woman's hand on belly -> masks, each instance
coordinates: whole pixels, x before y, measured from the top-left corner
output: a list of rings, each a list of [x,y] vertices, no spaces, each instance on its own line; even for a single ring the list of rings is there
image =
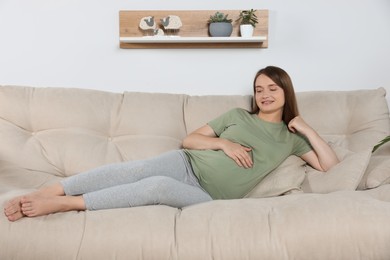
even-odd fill
[[[246,168],[251,168],[253,165],[253,161],[251,157],[250,153],[252,149],[249,147],[244,146],[240,144],[232,142],[226,139],[225,138],[223,144],[222,148],[223,152],[229,157],[235,161],[238,166]]]

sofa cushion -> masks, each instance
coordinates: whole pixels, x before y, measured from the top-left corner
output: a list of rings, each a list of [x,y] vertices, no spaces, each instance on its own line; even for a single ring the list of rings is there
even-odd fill
[[[1,251],[0,256],[1,259],[77,259],[79,256],[79,249],[83,239],[85,216],[76,212],[70,212],[66,214],[57,214],[37,219],[33,219],[25,218],[17,222],[17,225],[10,225],[10,223],[1,213],[0,222],[0,228],[4,234],[5,229],[9,231],[6,236],[0,236]]]
[[[343,190],[356,190],[363,176],[371,157],[371,149],[367,149],[366,151],[356,152],[352,152],[340,147],[333,147],[340,161],[340,163],[334,166],[325,173],[317,170],[307,165],[306,177],[302,185],[303,192],[326,193]]]
[[[130,208],[93,211],[87,211],[82,214],[85,215],[85,221],[83,241],[79,249],[79,259],[176,259],[175,247],[178,241],[175,240],[176,219],[180,214],[180,209],[175,208],[162,205],[149,206]],[[96,250],[100,247],[108,248],[110,250]]]
[[[175,259],[175,220],[179,213],[179,209],[161,205],[142,207],[79,212],[75,211],[53,214],[32,218],[23,218],[15,222],[8,221],[4,214],[0,214],[0,259],[134,259]],[[15,190],[4,194],[0,198],[0,206],[7,200],[32,190]]]
[[[0,90],[0,135],[2,142],[0,149],[0,158],[23,168],[44,172],[59,176],[68,176],[105,164],[127,160],[140,159],[156,155],[168,150],[181,148],[181,140],[185,137],[186,133],[183,117],[183,104],[186,96],[175,94],[134,93],[118,94],[93,90],[54,88],[38,88],[7,86],[2,86]]]
[[[251,110],[252,100],[252,96],[240,96],[236,95],[226,96],[216,96],[188,96],[184,108],[184,114],[186,125],[187,132],[188,134],[200,127],[204,125],[213,119],[226,112],[233,108],[239,107],[247,110]]]
[[[22,190],[27,189],[38,189],[44,186],[57,182],[62,179],[62,177],[53,175],[49,173],[30,169],[24,169],[19,166],[12,163],[6,161],[0,160],[0,194],[12,191]]]
[[[390,183],[390,144],[386,144],[380,148],[375,152],[372,155],[366,171],[359,185],[358,189],[364,190],[365,189],[370,189],[375,188],[382,185]]]
[[[178,242],[178,259],[359,259],[363,257],[367,259],[387,259],[390,254],[388,243],[390,236],[390,225],[388,225],[390,210],[390,187],[381,191],[381,200],[371,198],[380,196],[374,193],[367,197],[364,192],[350,191],[342,191],[326,194],[300,194],[258,199],[222,200],[190,206],[183,209],[176,223],[176,238]]]
[[[327,140],[354,151],[363,151],[370,148],[385,136],[390,134],[390,127],[389,112],[385,96],[386,92],[384,88],[369,90],[339,91],[320,91],[298,92],[297,95],[298,104],[302,117]]]
[[[309,166],[300,158],[295,156],[291,156],[285,160],[282,164],[268,175],[251,191],[245,196],[248,198],[256,198],[277,196],[285,194],[304,192],[309,193],[327,193],[342,190],[356,190],[366,169],[371,157],[371,152],[368,150],[361,152],[352,152],[340,147],[333,147],[341,162],[325,173],[316,170]],[[388,164],[377,167],[377,175],[374,170],[373,175],[385,176],[384,172],[389,175],[388,171],[384,171],[383,167],[390,167]],[[386,183],[384,180],[382,183]]]
[[[260,183],[255,186],[256,187],[245,196],[248,198],[255,198],[270,197],[282,195],[288,193],[296,192],[300,192],[302,183],[305,178],[305,161],[296,156],[290,156],[279,166],[264,178]]]

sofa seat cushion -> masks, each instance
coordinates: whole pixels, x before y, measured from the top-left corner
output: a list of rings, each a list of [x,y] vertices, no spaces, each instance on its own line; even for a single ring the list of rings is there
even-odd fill
[[[95,211],[57,213],[33,218],[23,218],[15,222],[10,222],[5,218],[4,214],[0,214],[0,231],[8,230],[7,236],[0,235],[0,259],[108,259],[172,259],[175,255],[175,220],[179,210],[175,208],[164,206],[151,206],[144,207]],[[0,198],[0,204],[3,205],[4,200],[23,194],[19,191],[13,191],[6,194]]]
[[[386,225],[390,216],[390,185],[378,187],[378,191],[367,193],[363,191],[343,191],[324,194],[298,194],[280,197],[256,199],[252,198],[229,201],[215,201],[185,208],[181,213],[177,221],[178,259],[302,259],[387,259],[390,255],[388,244],[390,240],[390,225]]]

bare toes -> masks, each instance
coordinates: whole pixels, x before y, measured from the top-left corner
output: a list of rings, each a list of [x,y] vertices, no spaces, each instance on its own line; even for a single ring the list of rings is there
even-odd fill
[[[16,213],[21,211],[21,197],[17,197],[7,202],[4,207],[4,212],[6,216],[9,216]]]
[[[8,220],[12,222],[16,221],[26,216],[21,212],[19,212],[21,211],[17,212],[11,215],[7,216]]]
[[[4,209],[4,214],[7,216],[9,216],[16,213],[17,212],[19,211],[17,209],[12,207],[9,207]]]

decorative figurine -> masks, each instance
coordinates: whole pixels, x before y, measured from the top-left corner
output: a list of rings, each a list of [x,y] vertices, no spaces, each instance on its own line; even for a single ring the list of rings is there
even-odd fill
[[[143,30],[145,35],[149,35],[150,36],[155,34],[156,26],[155,19],[154,21],[154,16],[146,16],[148,17],[144,17],[140,20],[139,27],[139,28]]]
[[[170,15],[166,17],[165,17],[162,19],[160,19],[165,31],[168,35],[176,35],[181,27],[182,27],[182,23],[180,17],[175,15]]]
[[[165,35],[163,30],[161,29],[155,29],[154,32],[154,36],[164,36]]]

